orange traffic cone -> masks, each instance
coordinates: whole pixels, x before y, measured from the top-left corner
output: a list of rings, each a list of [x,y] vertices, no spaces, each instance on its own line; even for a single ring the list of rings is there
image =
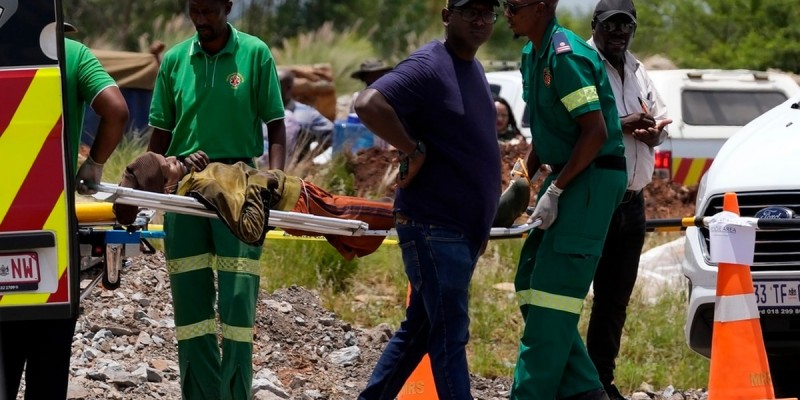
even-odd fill
[[[718,262],[718,270],[709,380],[709,400],[728,400],[737,399],[748,400],[775,399],[761,328],[750,269],[748,265]],[[735,193],[725,193],[723,209],[739,215],[738,201]]]
[[[432,372],[429,355],[425,355],[414,371],[409,377],[397,397],[398,400],[414,400],[418,399],[431,400],[438,400],[438,398]],[[411,288],[410,283],[408,284],[407,305],[410,301]]]

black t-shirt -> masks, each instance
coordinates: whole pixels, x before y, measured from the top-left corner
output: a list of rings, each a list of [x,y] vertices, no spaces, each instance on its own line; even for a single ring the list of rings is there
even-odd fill
[[[487,239],[496,210],[500,191],[500,159],[495,126],[496,114],[492,95],[481,64],[477,60],[465,61],[457,58],[440,41],[433,41],[420,48],[370,87],[382,94],[393,107],[411,136],[424,142],[426,146],[426,161],[419,173],[407,188],[398,190],[394,208],[420,222],[447,226],[462,231],[472,240],[481,242]]]

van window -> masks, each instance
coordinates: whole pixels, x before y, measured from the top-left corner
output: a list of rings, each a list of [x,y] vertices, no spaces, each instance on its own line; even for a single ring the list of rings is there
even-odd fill
[[[705,126],[713,125],[730,126],[743,126],[762,114],[787,100],[787,96],[783,93],[778,91],[755,91],[687,90],[682,93],[682,109],[683,119],[686,124]]]

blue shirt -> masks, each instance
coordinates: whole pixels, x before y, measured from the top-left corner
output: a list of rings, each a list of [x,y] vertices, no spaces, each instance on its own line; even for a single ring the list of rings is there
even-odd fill
[[[492,95],[482,66],[477,60],[465,61],[455,56],[440,41],[433,41],[421,47],[371,86],[382,94],[392,106],[411,136],[426,143],[426,159],[421,170],[408,187],[397,191],[394,209],[419,222],[446,226],[461,231],[472,240],[481,242],[487,239],[497,207],[501,186],[500,155],[495,130],[495,111]]]

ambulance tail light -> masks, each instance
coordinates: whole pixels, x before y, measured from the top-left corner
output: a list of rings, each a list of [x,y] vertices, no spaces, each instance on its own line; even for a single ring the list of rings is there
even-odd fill
[[[654,177],[667,180],[671,180],[671,173],[672,155],[671,151],[665,150],[660,150],[656,149],[655,156],[655,160]]]

